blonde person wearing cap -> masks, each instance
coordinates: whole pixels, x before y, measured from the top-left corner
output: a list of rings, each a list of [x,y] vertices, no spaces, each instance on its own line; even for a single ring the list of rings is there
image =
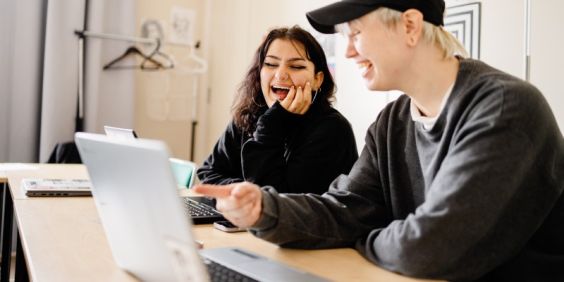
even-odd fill
[[[389,270],[413,277],[465,281],[564,281],[564,140],[549,106],[539,91],[530,84],[493,68],[482,62],[464,58],[464,51],[458,42],[442,28],[445,3],[441,0],[344,0],[308,13],[308,21],[320,32],[331,33],[340,28],[348,39],[346,56],[358,63],[367,88],[380,91],[398,89],[405,94],[387,106],[368,130],[364,150],[348,176],[339,176],[324,195],[281,195],[272,187],[259,187],[246,182],[219,187],[199,186],[196,191],[218,198],[218,209],[236,225],[248,227],[257,236],[285,247],[310,248],[354,247],[370,261]]]

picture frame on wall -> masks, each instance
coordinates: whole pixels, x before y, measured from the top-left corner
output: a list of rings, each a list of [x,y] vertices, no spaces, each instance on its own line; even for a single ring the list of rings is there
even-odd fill
[[[468,52],[471,58],[478,59],[480,58],[480,25],[481,17],[480,19],[481,3],[479,2],[475,2],[448,7],[446,9],[446,15],[444,21],[444,29],[454,35],[462,44]]]

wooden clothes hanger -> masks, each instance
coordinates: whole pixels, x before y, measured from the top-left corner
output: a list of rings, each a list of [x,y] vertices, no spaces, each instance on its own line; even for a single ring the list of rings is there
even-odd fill
[[[168,55],[160,51],[161,43],[160,39],[156,38],[157,43],[156,47],[144,61],[140,64],[141,69],[146,69],[146,65],[144,65],[148,62],[151,62],[151,60],[155,60],[154,56],[159,56],[165,59],[165,63],[160,63],[160,68],[165,69],[169,69],[174,68],[174,62],[172,58]]]
[[[105,65],[103,68],[104,70],[119,69],[135,69],[139,68],[149,70],[155,70],[160,69],[164,67],[160,62],[146,55],[135,46],[130,46],[123,54]],[[131,56],[140,56],[143,60],[142,65],[127,66],[119,65],[115,65],[119,62]]]

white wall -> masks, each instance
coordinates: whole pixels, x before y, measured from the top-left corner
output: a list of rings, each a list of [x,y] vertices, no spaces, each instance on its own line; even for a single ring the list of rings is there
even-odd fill
[[[488,0],[486,1],[481,1],[482,5],[481,14],[481,55],[480,59],[493,66],[520,78],[524,79],[525,67],[525,35],[524,31],[525,23],[525,1],[521,0]]]
[[[245,71],[251,57],[250,36],[248,31],[250,11],[250,1],[212,0],[211,5],[210,35],[209,70],[209,88],[207,97],[208,105],[208,110],[206,115],[208,132],[205,141],[205,152],[211,152],[212,147],[230,120],[230,106],[236,88]]]
[[[531,2],[531,60],[530,79],[532,83],[536,85],[545,96],[552,108],[560,127],[561,132],[564,132],[564,92],[562,84],[564,81],[564,71],[561,70],[564,66],[564,58],[562,55],[564,48],[564,20],[562,16],[562,11],[564,11],[564,1],[548,0],[535,0]]]

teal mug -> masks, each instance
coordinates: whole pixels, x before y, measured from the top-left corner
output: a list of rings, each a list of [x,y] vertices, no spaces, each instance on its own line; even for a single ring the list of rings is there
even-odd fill
[[[195,163],[188,161],[180,159],[174,158],[169,158],[172,168],[173,173],[179,187],[180,188],[190,188],[194,181],[196,167]]]

